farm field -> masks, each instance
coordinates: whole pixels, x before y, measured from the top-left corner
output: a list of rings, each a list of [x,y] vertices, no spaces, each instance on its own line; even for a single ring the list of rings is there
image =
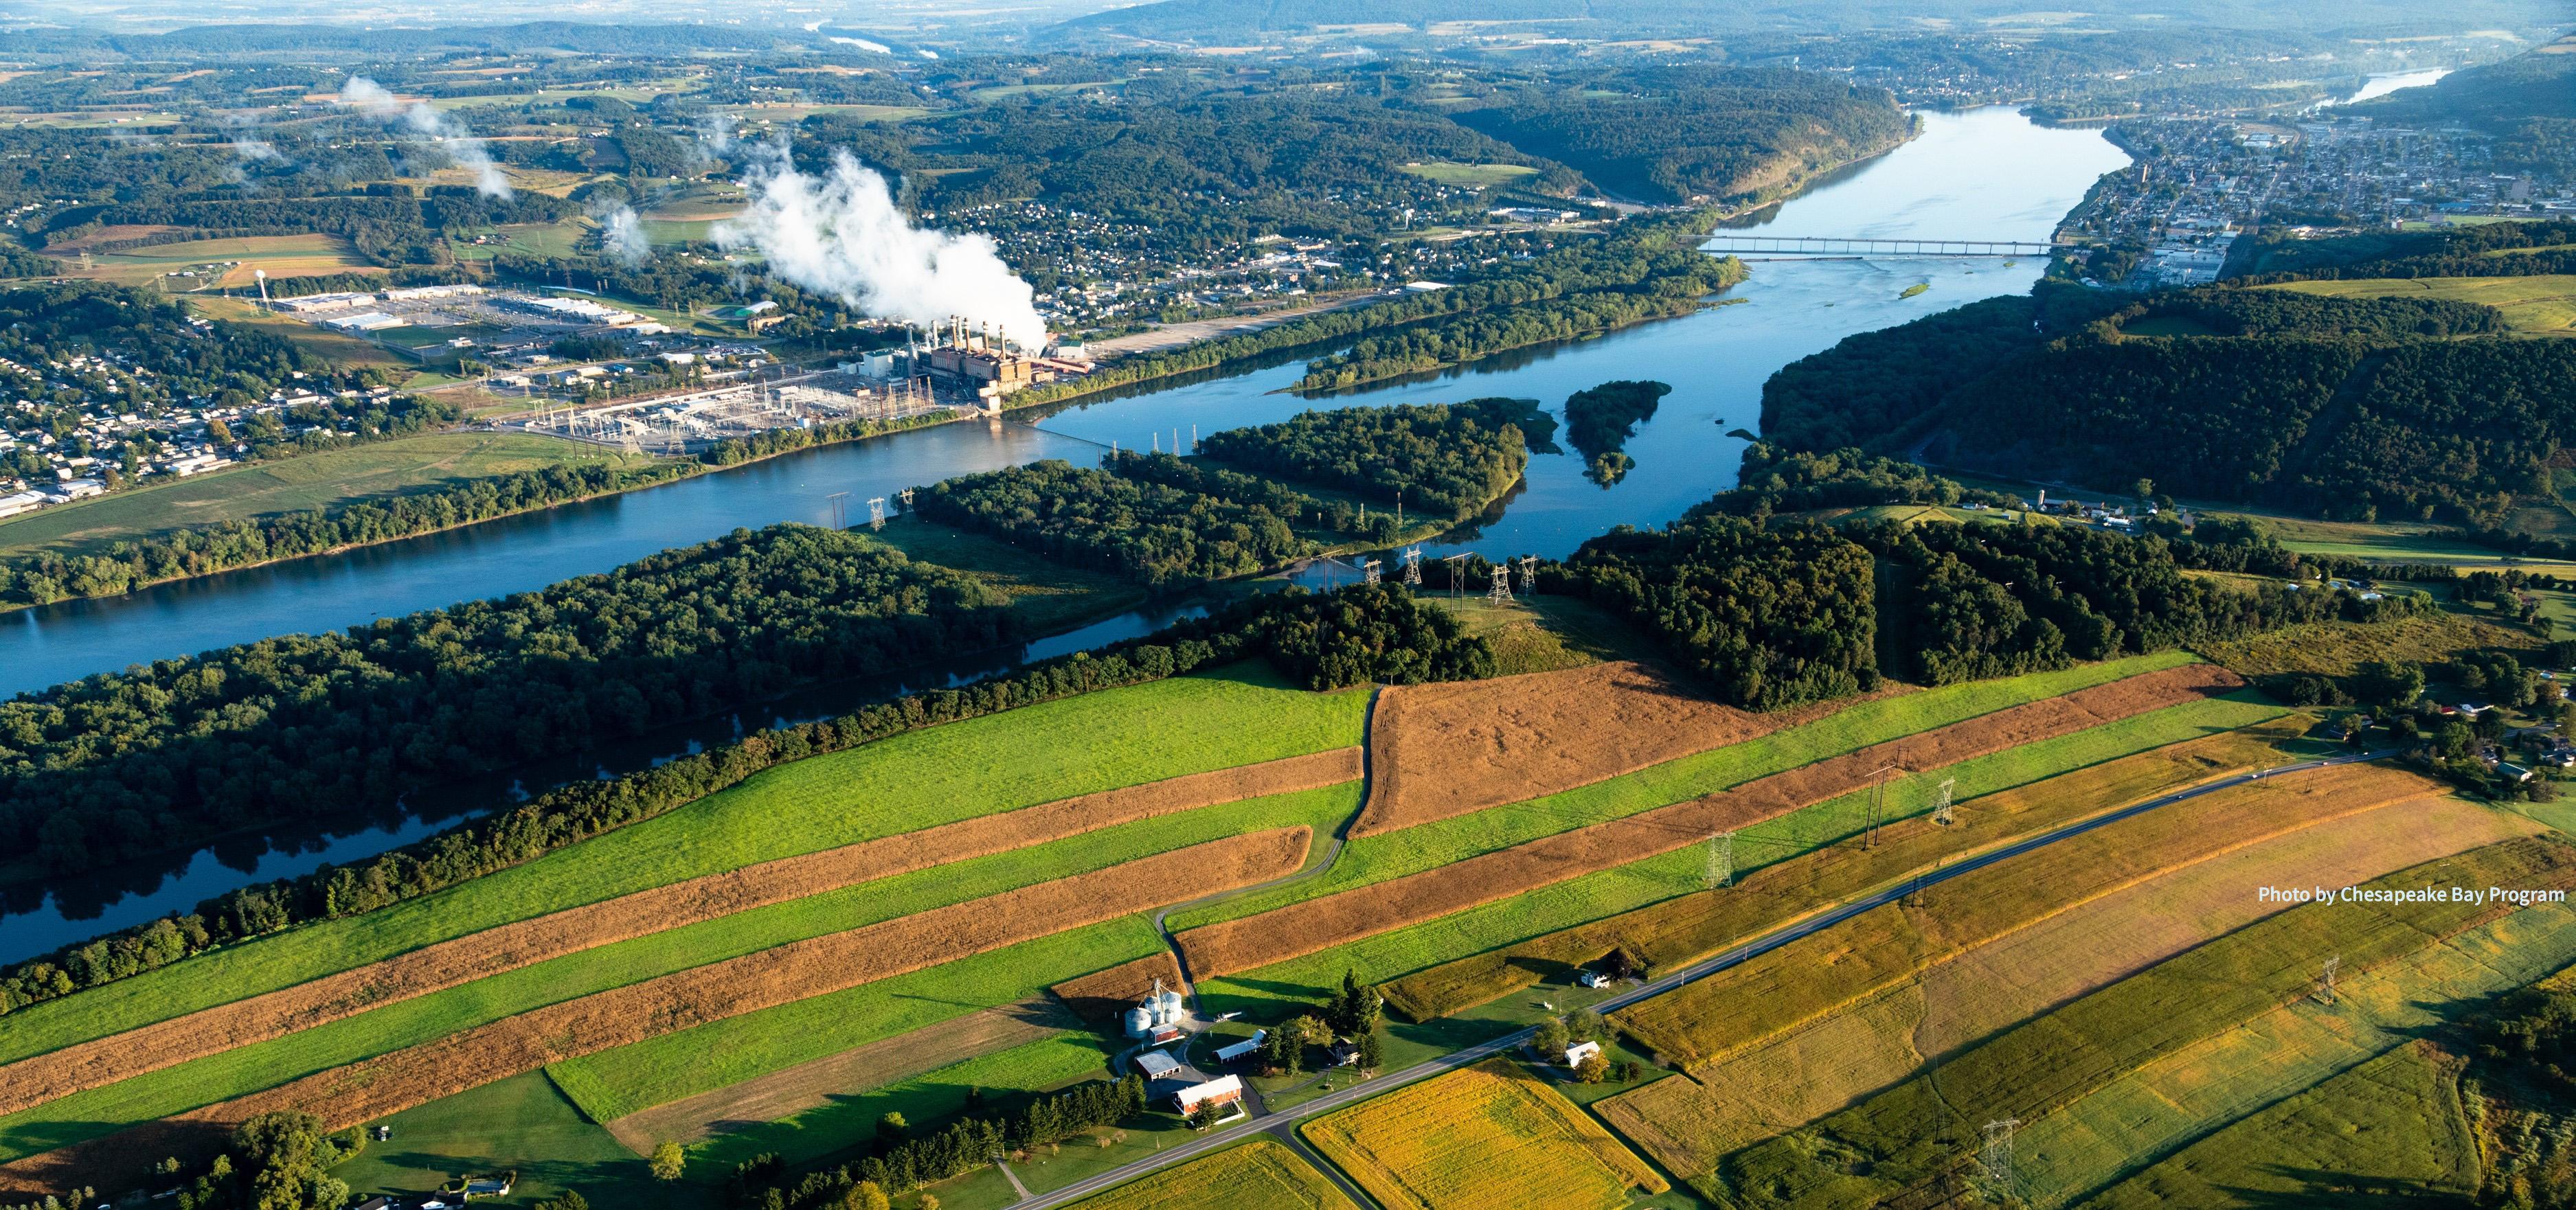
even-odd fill
[[[2178,853],[2175,866],[2087,902],[2070,904],[2041,919],[1927,967],[1722,1059],[1615,1099],[1602,1110],[1616,1127],[1675,1171],[1698,1175],[1727,1153],[1834,1112],[1909,1075],[1929,1057],[1951,1052],[2278,909],[2244,893],[2245,887],[2317,880],[2340,886],[2519,834],[2515,818],[2453,799],[2406,800],[2322,820],[2195,862]],[[1988,888],[1966,879],[1936,892],[1932,904],[1905,914],[1954,914]],[[1883,939],[1837,929],[1839,946],[1864,951]],[[2085,857],[2069,843],[2043,860],[2073,864]],[[2224,825],[2204,816],[2174,820],[2169,829]],[[2272,805],[2259,797],[2240,806],[2259,813]],[[2349,786],[2329,793],[2364,795]]]
[[[345,970],[432,943],[640,890],[880,836],[1161,779],[1350,746],[1358,741],[1366,694],[1313,694],[1284,687],[1267,669],[1250,665],[1060,700],[895,736],[848,751],[784,765],[677,811],[426,898],[232,947],[11,1015],[0,1057],[5,1062]]]
[[[1890,817],[1913,815],[1882,831],[1882,847],[1866,850],[1851,842],[1865,823],[1868,794],[1857,794],[1737,832],[1736,874],[1747,886],[1762,878],[1763,895],[1714,897],[1691,893],[1705,888],[1705,848],[1692,846],[1585,875],[1542,889],[1311,956],[1200,984],[1202,1001],[1244,1007],[1267,1004],[1283,995],[1320,995],[1350,967],[1377,981],[1426,971],[1463,958],[1498,953],[1564,930],[1575,936],[1614,936],[1581,958],[1597,958],[1615,944],[1633,944],[1653,961],[1667,965],[1712,953],[1751,930],[1781,923],[1850,893],[1933,863],[1947,854],[2000,842],[2000,834],[1940,828],[1927,819],[1935,781],[1958,773],[1971,796],[1979,784],[1966,778],[1973,764],[1991,772],[2004,785],[2016,785],[2076,767],[2227,732],[2278,715],[2277,707],[2221,699],[2167,710],[1950,769],[1933,771],[1890,785]],[[2052,802],[2046,819],[2028,823],[2031,830],[2113,805]],[[1534,973],[1562,971],[1542,963],[1526,968]]]
[[[1925,971],[2016,932],[2041,928],[2056,915],[2254,845],[2397,803],[2439,795],[2441,786],[2412,774],[2363,764],[2241,786],[2129,818],[2053,846],[2027,866],[2010,861],[1978,871],[1943,887],[1930,908],[1891,904],[1615,1015],[1617,1025],[1660,1055],[1693,1073],[1871,994],[1918,983]],[[2209,904],[2187,898],[2166,904],[2165,913],[2187,920]],[[2481,833],[2470,825],[2459,842],[2427,856],[2447,856]],[[2514,830],[2506,826],[2485,833],[2494,840]],[[2171,944],[2187,944],[2194,928]],[[2469,825],[2488,816],[2472,812]]]
[[[568,955],[866,885],[873,911],[901,901],[904,890],[885,881],[940,866],[942,894],[970,893],[979,876],[956,863],[1013,854],[1036,876],[1056,863],[1016,852],[1062,838],[1205,807],[1335,786],[1358,778],[1358,753],[1343,749],[1094,794],[709,875],[507,925],[429,946],[366,967],[19,1061],[6,1068],[11,1087],[0,1095],[0,1113],[310,1027]],[[1328,820],[1291,808],[1310,827]],[[1156,834],[1146,845],[1174,839]],[[1138,853],[1134,844],[1110,852]],[[1338,795],[1323,802],[1338,811]]]
[[[516,1170],[522,1177],[509,1202],[523,1206],[576,1188],[595,1203],[653,1210],[692,1210],[700,1201],[694,1189],[677,1189],[651,1178],[643,1161],[587,1120],[538,1073],[529,1072],[386,1118],[394,1137],[371,1145],[361,1156],[333,1169],[334,1176],[347,1182],[354,1195],[418,1195],[463,1172]]]
[[[2376,625],[2336,622],[2305,624],[2264,635],[2207,644],[2202,654],[2247,677],[2293,672],[2346,676],[2369,660],[2403,660],[2437,665],[2447,663],[2455,653],[2480,648],[2528,648],[2536,642],[2528,630],[2507,627],[2446,610]]]
[[[913,559],[947,566],[1010,596],[1014,606],[1036,633],[1045,633],[1088,619],[1122,611],[1146,600],[1148,593],[1132,580],[1096,569],[1070,567],[1044,560],[1019,547],[977,533],[935,523],[910,513],[890,519],[882,531],[853,530],[864,540],[880,542],[900,550]]]
[[[2466,1199],[2476,1188],[2475,1152],[2456,1084],[2458,1062],[2425,1042],[2408,1043],[2211,1135],[2082,1203],[2089,1210],[2219,1210],[2246,1205],[2250,1199],[2290,1202],[2327,1200],[2352,1187],[2404,1189],[2419,1196]]]
[[[2576,334],[2576,275],[2537,275],[2509,277],[2431,277],[2415,279],[2366,279],[2296,282],[2264,287],[2311,295],[2342,298],[2426,298],[2477,304],[2497,308],[2516,332],[2539,335]]]
[[[1943,1061],[1930,1082],[1920,1076],[1807,1126],[1736,1153],[1694,1184],[1727,1191],[1737,1204],[1750,1207],[1827,1207],[1869,1203],[1935,1181],[1976,1150],[1980,1122],[2013,1116],[2033,1125],[2158,1058],[2232,1030],[2306,994],[2315,982],[2319,953],[2339,954],[2344,970],[2358,975],[2389,964],[2400,968],[2440,940],[2501,920],[2511,909],[2444,903],[2339,903],[2323,909],[2282,911],[2068,1004]],[[2554,838],[2532,837],[2493,845],[2376,879],[2369,886],[2389,889],[2433,885],[2563,887],[2576,879],[2576,848]]]
[[[1936,767],[2077,732],[2126,717],[2227,692],[2239,683],[2233,675],[2207,665],[2186,665],[2068,693],[1785,770],[1716,794],[1457,858],[1439,865],[1192,929],[1179,936],[1186,962],[1200,976],[1230,974],[1285,961],[1549,886],[1610,866],[1625,865],[1691,846],[1709,834],[1758,824],[1869,786],[1873,771],[1887,765],[1915,770]]]
[[[1567,671],[1607,661],[1653,659],[1650,645],[1618,619],[1595,606],[1573,598],[1543,595],[1523,598],[1507,606],[1496,606],[1479,599],[1424,598],[1456,616],[1468,632],[1485,638],[1495,651],[1499,675]]]
[[[1425,163],[1410,163],[1402,166],[1401,171],[1441,184],[1480,189],[1537,175],[1538,170],[1529,166],[1509,164],[1476,164],[1436,161]]]
[[[2450,936],[2405,961],[2389,963],[2337,981],[2337,1004],[2331,1008],[2297,997],[2236,1029],[2218,1033],[2140,1066],[2043,1120],[2028,1131],[2030,1187],[2040,1205],[2061,1206],[2134,1173],[2142,1161],[2164,1155],[2410,1041],[2439,1034],[2500,993],[2541,980],[2576,962],[2576,912],[2558,904],[2532,906]]]
[[[91,267],[83,268],[77,258],[64,261],[66,275],[136,286],[167,280],[173,293],[202,289],[250,289],[256,286],[254,270],[264,271],[272,279],[355,273],[381,274],[386,271],[359,255],[344,238],[321,234],[225,237],[156,245],[123,251],[94,254]],[[170,272],[199,270],[201,277],[167,278]]]
[[[1630,1204],[1632,1189],[1658,1194],[1670,1186],[1662,1177],[1561,1094],[1503,1061],[1492,1061],[1412,1085],[1307,1123],[1300,1132],[1387,1210],[1482,1210],[1487,1207],[1544,1205],[1562,1210],[1610,1210]]]
[[[1285,1146],[1266,1137],[1158,1173],[1077,1204],[1080,1210],[1356,1210],[1352,1203],[1321,1174]]]
[[[426,433],[356,447],[231,468],[92,498],[0,522],[0,557],[47,550],[68,554],[93,552],[113,543],[226,521],[243,520],[440,489],[466,481],[561,465],[642,465],[649,460],[570,441],[536,435],[488,433]]]
[[[2310,721],[2305,715],[2289,717],[2105,760],[2012,789],[1963,796],[1948,828],[1919,813],[1884,825],[1876,848],[1837,843],[1818,848],[1748,844],[1738,862],[1737,894],[1677,896],[1631,911],[1421,970],[1383,988],[1391,1004],[1418,1022],[1456,1013],[1547,979],[1570,979],[1572,968],[1622,948],[1661,969],[1688,963],[1740,938],[1956,855],[1985,848],[2222,774],[2296,759],[2284,745],[2294,745]],[[2150,717],[2122,729],[2133,733],[2165,720]]]
[[[1295,870],[1308,855],[1311,830],[1291,826],[1170,850],[1115,866],[759,951],[527,1011],[356,1064],[329,1069],[244,1097],[150,1122],[125,1132],[8,1165],[9,1178],[42,1186],[57,1167],[133,1167],[139,1155],[206,1149],[208,1131],[265,1112],[288,1109],[316,1114],[336,1130],[514,1074],[631,1042],[867,984],[1113,920],[1169,900],[1178,886],[1221,889],[1264,881]],[[583,1104],[594,1121],[623,1116]]]

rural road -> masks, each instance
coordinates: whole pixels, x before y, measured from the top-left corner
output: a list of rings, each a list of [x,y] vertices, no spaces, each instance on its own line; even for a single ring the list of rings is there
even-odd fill
[[[1605,1014],[1668,992],[1811,935],[1926,888],[2144,813],[2257,780],[2386,757],[2394,750],[2348,754],[2255,771],[2199,785],[2079,821],[1930,871],[1764,934],[1737,947],[1598,1003],[1594,1009]],[[1251,1133],[1268,1132],[1288,1137],[1294,1124],[1378,1094],[1474,1064],[1522,1045],[1536,1031],[1525,1029],[1390,1074],[1379,1076],[1258,1119],[1254,1131],[1221,1131],[1016,1204],[1026,1210],[1039,1210],[1066,1205],[1160,1169],[1237,1143]],[[1342,1184],[1338,1174],[1327,1167],[1326,1174]]]

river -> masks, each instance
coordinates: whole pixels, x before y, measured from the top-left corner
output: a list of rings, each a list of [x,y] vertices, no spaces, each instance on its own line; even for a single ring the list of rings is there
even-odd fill
[[[125,665],[288,632],[330,629],[463,600],[523,591],[745,526],[827,519],[826,495],[846,491],[859,500],[954,475],[1049,457],[1088,460],[1102,445],[1186,447],[1192,432],[1280,420],[1307,408],[1500,396],[1533,397],[1557,414],[1569,393],[1610,379],[1654,378],[1675,388],[1626,446],[1637,466],[1612,488],[1592,484],[1572,452],[1538,456],[1498,515],[1424,552],[1560,556],[1612,524],[1660,525],[1731,482],[1743,442],[1726,431],[1758,428],[1760,386],[1776,368],[1853,335],[2030,286],[2041,261],[1875,257],[1860,260],[1761,260],[1726,306],[1589,340],[1495,357],[1467,367],[1309,400],[1284,391],[1302,372],[1297,362],[993,423],[956,424],[786,456],[661,487],[377,547],[156,587],[124,597],[0,614],[0,694],[30,690]],[[2128,162],[2097,130],[2044,128],[2001,106],[1956,113],[1926,112],[1922,135],[1895,151],[1838,173],[1790,201],[1744,221],[1768,234],[2044,241],[2097,177]],[[239,839],[155,866],[84,879],[76,889],[18,888],[0,911],[0,961],[184,908],[227,889],[365,855],[436,830],[461,816],[425,813]],[[764,707],[758,718],[811,716],[862,699],[869,687],[837,687],[789,708]],[[1082,641],[1107,641],[1148,629],[1175,614],[1170,607],[1089,627]],[[1069,649],[1060,639],[1031,655]]]

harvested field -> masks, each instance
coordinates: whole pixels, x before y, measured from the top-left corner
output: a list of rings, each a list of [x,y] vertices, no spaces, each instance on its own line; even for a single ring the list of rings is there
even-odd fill
[[[1570,977],[1573,969],[1623,947],[1660,969],[1702,959],[1737,939],[1846,898],[1938,860],[1993,846],[2207,779],[2282,758],[2274,742],[2297,738],[2313,721],[2296,714],[2264,725],[2166,746],[2000,792],[1968,799],[1955,809],[1956,822],[1947,829],[1920,815],[1883,826],[1876,848],[1836,844],[1740,876],[1733,895],[1685,895],[1518,944],[1425,969],[1380,988],[1397,1010],[1419,1022],[1456,1013],[1553,977]]]
[[[1704,1188],[1724,1187],[1739,1206],[1829,1208],[1878,1203],[1945,1179],[1977,1152],[1981,1122],[2012,1116],[2034,1124],[2145,1065],[2212,1038],[2243,1036],[2240,1025],[2303,999],[2313,987],[2320,954],[2339,954],[2345,973],[2401,970],[2452,937],[2508,917],[2570,916],[2562,904],[2523,911],[2447,900],[2439,902],[2352,902],[2278,912],[1968,1049],[1942,1062],[1933,1079],[1912,1079],[1825,1119],[1726,1157],[1713,1174],[1693,1180]],[[2371,887],[2392,890],[2428,886],[2566,888],[2576,883],[2576,847],[2552,836],[2512,840],[2373,880]]]
[[[1200,894],[1284,877],[1304,864],[1312,830],[1295,826],[1197,845],[1112,867],[701,966],[509,1017],[444,1039],[319,1073],[265,1091],[2,1166],[0,1185],[60,1188],[137,1178],[149,1157],[199,1154],[234,1123],[270,1110],[296,1110],[317,1114],[336,1130],[553,1062],[849,988],[1145,910],[1183,894]]]
[[[2260,902],[2246,888],[2312,882],[2335,886],[2360,883],[2388,871],[2537,831],[2523,820],[2455,799],[2406,799],[2310,826],[2115,892],[1970,951],[1736,1056],[1606,1102],[1599,1112],[1673,1171],[1696,1175],[1730,1152],[1832,1113],[1904,1078],[1932,1055],[1945,1054],[2280,909]],[[1936,893],[1936,912],[1957,895]]]
[[[1360,776],[1360,749],[1346,748],[1095,793],[714,874],[497,927],[286,989],[200,1011],[0,1067],[0,1116],[60,1097],[579,951],[925,868],[1018,849],[1073,834],[1249,798],[1341,784]]]
[[[1176,961],[1167,949],[1156,954],[1052,986],[1049,992],[1080,1020],[1097,1025],[1116,1024],[1121,1013],[1137,1004],[1159,980],[1164,987],[1179,988],[1184,982]]]
[[[1545,837],[1433,869],[1194,929],[1180,936],[1188,969],[1202,979],[1280,962],[1698,843],[1704,836],[1753,824],[1867,786],[1873,772],[1887,766],[1916,772],[2060,736],[2166,706],[2222,693],[2243,685],[2235,675],[2213,665],[2191,665],[2121,680],[1876,745],[1760,779],[1720,793]]]
[[[1078,1210],[1354,1210],[1352,1203],[1324,1175],[1279,1142],[1265,1137],[1149,1176],[1077,1204]]]
[[[1393,687],[1382,692],[1372,724],[1371,799],[1351,835],[1367,836],[1539,797],[1815,720],[1852,704],[1851,698],[1767,714],[1747,712],[1700,698],[1648,664],[1620,661],[1567,670],[1476,681]]]
[[[1611,1210],[1628,1205],[1635,1189],[1654,1195],[1670,1185],[1572,1102],[1504,1060],[1492,1060],[1373,1098],[1304,1125],[1300,1131],[1387,1210],[1487,1210],[1492,1207],[1547,1206],[1554,1210]]]
[[[647,1155],[662,1140],[690,1145],[716,1134],[776,1121],[832,1102],[837,1096],[878,1088],[922,1073],[1082,1027],[1082,1022],[1052,1000],[1041,999],[974,1012],[926,1030],[901,1035],[694,1097],[668,1103],[604,1124],[616,1138],[639,1155]]]
[[[1941,886],[1930,908],[1888,905],[1616,1014],[1618,1026],[1668,1061],[1694,1071],[1817,1019],[1839,1007],[1921,976],[1922,970],[2127,889],[2172,878],[2183,870],[2334,820],[2445,792],[2441,786],[2409,772],[2372,765],[2346,765],[2274,781],[2253,782],[2136,816]],[[2265,913],[2245,882],[2232,889],[2252,918]],[[2158,906],[2157,914],[2188,911],[2197,904]],[[2425,856],[2442,856],[2467,846],[2463,841]],[[2498,826],[2504,836],[2529,831]]]

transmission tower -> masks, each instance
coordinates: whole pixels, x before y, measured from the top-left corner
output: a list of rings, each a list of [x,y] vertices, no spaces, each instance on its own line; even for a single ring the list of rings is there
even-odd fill
[[[1997,1191],[2009,1197],[2013,1188],[2012,1156],[2013,1134],[2019,1123],[2017,1117],[1988,1122],[1983,1128],[1985,1140],[1980,1157],[1982,1176]]]
[[[1447,565],[1449,585],[1452,589],[1453,600],[1458,598],[1462,592],[1463,572],[1463,561],[1469,555],[1462,553],[1442,558],[1443,563]]]
[[[1933,814],[1934,823],[1945,827],[1954,824],[1953,803],[1953,796],[1956,778],[1944,780],[1937,789],[1937,796]]]
[[[1367,559],[1362,562],[1363,578],[1364,585],[1375,585],[1381,582],[1381,561],[1374,559]]]
[[[885,497],[873,497],[868,500],[871,530],[881,531],[886,523]]]
[[[2339,955],[2327,959],[2323,965],[2321,976],[2315,996],[2319,1003],[2331,1007],[2337,1003],[2337,995],[2335,981],[2339,966]]]
[[[827,496],[827,504],[832,520],[832,525],[835,530],[846,528],[845,519],[845,504],[848,492],[839,492]]]
[[[1705,889],[1712,890],[1732,884],[1733,866],[1732,854],[1735,832],[1731,829],[1722,833],[1713,831],[1709,834],[1706,871],[1704,877]]]
[[[1513,598],[1509,580],[1509,570],[1504,564],[1493,564],[1492,569],[1492,581],[1489,593],[1489,603],[1497,606],[1506,605],[1512,602]]]
[[[1402,560],[1404,571],[1404,581],[1407,585],[1418,587],[1421,583],[1420,563],[1422,554],[1418,545],[1404,549]]]
[[[1536,591],[1536,571],[1537,561],[1535,557],[1525,555],[1518,560],[1523,595],[1534,595]]]
[[[907,513],[912,511],[914,492],[913,488],[907,487],[898,493],[903,509]]]

